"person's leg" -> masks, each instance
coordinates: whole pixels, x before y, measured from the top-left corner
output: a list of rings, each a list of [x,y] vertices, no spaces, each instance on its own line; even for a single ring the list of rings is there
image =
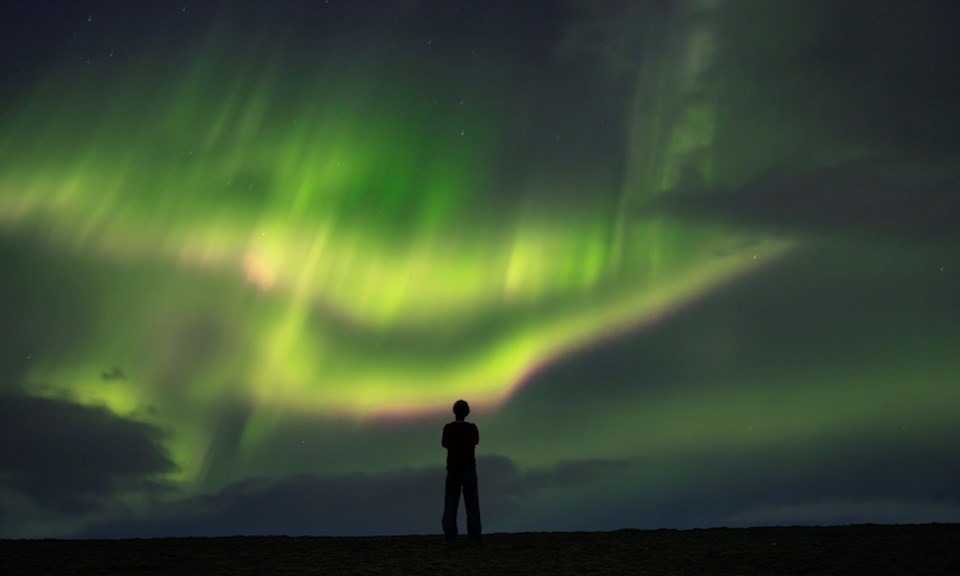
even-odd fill
[[[461,489],[461,483],[456,475],[448,472],[446,477],[445,488],[444,508],[442,520],[442,527],[446,541],[452,541],[456,539],[458,533],[457,522],[457,514]]]
[[[467,527],[469,539],[475,542],[479,542],[481,538],[481,519],[479,505],[478,483],[476,472],[472,472],[464,478],[463,489],[463,493],[467,517]]]

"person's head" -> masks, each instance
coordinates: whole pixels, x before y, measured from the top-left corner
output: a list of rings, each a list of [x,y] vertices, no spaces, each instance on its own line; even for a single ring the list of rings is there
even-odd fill
[[[461,399],[455,402],[453,406],[453,412],[455,415],[457,420],[464,420],[470,411],[469,405],[466,401]]]

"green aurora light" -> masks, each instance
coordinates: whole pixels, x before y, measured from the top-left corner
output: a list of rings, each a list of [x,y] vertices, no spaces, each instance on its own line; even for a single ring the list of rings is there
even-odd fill
[[[521,200],[492,210],[483,196],[495,183],[497,97],[472,114],[425,97],[401,74],[374,66],[351,74],[335,68],[310,72],[281,49],[270,57],[248,53],[245,67],[230,66],[239,57],[223,32],[214,33],[188,66],[166,70],[150,56],[81,70],[64,66],[44,79],[4,121],[2,155],[9,160],[0,185],[0,222],[7,233],[29,234],[53,247],[131,271],[146,267],[162,278],[150,289],[122,279],[105,287],[104,307],[126,301],[130,314],[106,314],[79,347],[60,357],[33,361],[27,381],[44,383],[42,393],[67,393],[86,404],[102,404],[119,414],[141,414],[147,405],[179,415],[173,445],[186,479],[203,466],[204,422],[226,396],[255,407],[245,438],[254,443],[279,411],[366,416],[445,411],[452,396],[471,397],[479,407],[501,404],[531,368],[607,334],[651,320],[779,253],[786,245],[717,228],[693,227],[663,217],[631,218],[625,198],[649,197],[672,186],[687,157],[710,147],[712,128],[709,110],[693,104],[681,118],[648,135],[643,128],[664,115],[660,101],[695,90],[699,69],[709,63],[710,39],[698,28],[667,57],[694,61],[672,72],[660,62],[651,73],[669,76],[668,93],[642,94],[635,106],[635,147],[649,150],[644,177],[628,176],[623,186],[565,208],[542,211],[551,190],[514,190]],[[213,315],[226,326],[230,343],[197,354],[188,351],[195,314]],[[172,403],[166,388],[179,353],[196,357],[190,374],[176,373],[183,396]],[[126,379],[104,380],[103,366],[122,366]]]

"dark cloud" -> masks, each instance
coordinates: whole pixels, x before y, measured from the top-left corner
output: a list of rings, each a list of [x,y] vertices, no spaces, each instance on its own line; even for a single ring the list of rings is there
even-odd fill
[[[484,528],[489,531],[575,530],[609,530],[627,527],[667,527],[742,526],[765,524],[834,524],[869,521],[908,522],[926,518],[950,519],[960,510],[960,456],[942,445],[927,449],[930,439],[921,435],[899,440],[893,435],[884,443],[861,437],[811,450],[809,443],[790,443],[761,451],[706,453],[694,450],[653,461],[643,459],[570,461],[555,466],[522,470],[508,458],[495,456],[480,458],[479,473]],[[440,467],[373,474],[305,475],[276,480],[252,479],[234,484],[214,494],[186,499],[137,517],[125,517],[91,526],[79,535],[97,538],[248,535],[374,535],[439,533],[444,471]],[[563,509],[574,505],[580,510],[576,524],[565,525]],[[634,485],[633,491],[613,490],[613,486]]]
[[[957,187],[957,171],[928,165],[878,161],[846,163],[824,169],[804,171],[788,170],[771,171],[740,188],[732,190],[678,191],[664,195],[654,204],[640,207],[642,212],[661,210],[671,214],[703,220],[726,221],[767,231],[791,233],[805,233],[892,237],[911,241],[930,240],[955,243],[960,240],[960,191]]]
[[[81,536],[94,538],[286,534],[291,535],[373,535],[438,533],[442,507],[444,470],[437,467],[414,470],[399,470],[377,474],[303,475],[277,480],[251,479],[233,484],[214,494],[187,499],[151,511],[148,516],[122,518],[90,527]],[[630,469],[631,463],[597,460],[562,463],[556,466],[521,471],[509,458],[491,456],[478,459],[483,520],[487,529],[500,529],[519,520],[522,525],[527,501],[547,490],[574,490],[595,482],[611,473]]]
[[[114,498],[130,492],[151,493],[161,491],[165,485],[158,479],[164,474],[173,471],[174,466],[162,446],[160,433],[148,425],[119,417],[104,408],[92,408],[61,400],[35,397],[14,393],[0,393],[0,486],[9,494],[17,495],[49,513],[69,515],[94,511]]]
[[[726,526],[821,524],[876,522],[955,521],[960,510],[960,453],[933,432],[916,433],[896,427],[882,434],[856,433],[845,439],[819,442],[789,441],[753,449],[690,449],[673,454],[611,462],[575,463],[574,468],[587,472],[590,479],[582,478],[565,493],[593,503],[581,511],[576,526],[557,526],[554,518],[545,529],[606,530],[635,527],[650,528],[664,527],[683,528]],[[563,494],[563,467],[556,467],[543,477],[546,482],[525,493],[533,502],[537,491],[553,489]],[[526,506],[517,507],[532,518],[542,518],[547,512]],[[613,489],[624,484],[633,485],[632,492]],[[521,484],[531,481],[536,473],[525,475]],[[541,529],[545,527],[534,525],[523,528]],[[559,505],[570,504],[560,497]]]
[[[640,499],[624,508],[630,512],[622,520],[629,520],[634,515],[656,525],[680,527],[824,524],[875,522],[904,523],[920,521],[954,521],[960,511],[960,452],[941,443],[936,435],[898,437],[892,433],[880,438],[858,435],[843,441],[825,442],[821,445],[786,443],[762,454],[753,453],[701,455],[687,473],[692,476],[709,476],[710,483],[698,483],[694,488],[680,488],[653,502]],[[939,511],[934,515],[923,515],[920,511]]]
[[[796,440],[746,449],[690,448],[670,455],[609,461],[579,461],[518,474],[510,461],[503,459],[492,505],[510,504],[509,510],[494,509],[497,523],[515,530],[612,530],[622,528],[685,528],[727,526],[838,524],[870,522],[902,523],[957,520],[960,508],[960,453],[931,429],[918,432],[897,426],[874,434],[860,432],[839,440]],[[578,515],[574,522],[562,512],[565,507],[577,507]],[[485,514],[489,505],[489,497],[482,502]]]

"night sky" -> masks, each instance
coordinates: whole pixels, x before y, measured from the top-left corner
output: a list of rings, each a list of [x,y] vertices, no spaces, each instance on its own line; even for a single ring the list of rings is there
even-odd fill
[[[477,457],[485,532],[960,521],[960,73],[960,4],[951,0],[486,0],[56,1],[13,0],[0,7],[0,537],[137,537],[248,534],[354,535],[440,533],[445,454],[439,436],[455,399],[467,399],[481,434]]]

